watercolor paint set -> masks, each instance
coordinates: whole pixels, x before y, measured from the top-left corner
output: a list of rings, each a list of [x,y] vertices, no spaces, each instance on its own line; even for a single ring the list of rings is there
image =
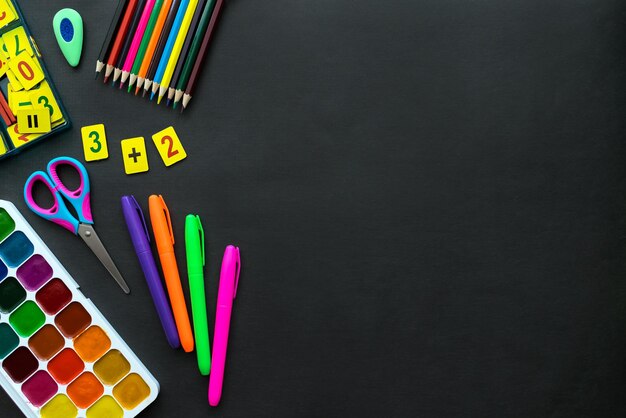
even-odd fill
[[[60,418],[84,417],[89,418],[123,418],[134,417],[156,399],[160,385],[90,300],[81,293],[77,284],[11,202],[0,200],[0,384],[27,417]]]

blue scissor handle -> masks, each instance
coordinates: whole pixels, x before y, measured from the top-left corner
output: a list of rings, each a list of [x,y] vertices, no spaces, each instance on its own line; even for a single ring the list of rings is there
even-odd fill
[[[82,163],[75,159],[70,157],[59,157],[52,160],[48,163],[47,170],[57,189],[70,203],[74,208],[81,223],[93,224],[93,220],[90,201],[90,183],[88,174],[86,169]],[[80,174],[80,186],[75,190],[71,190],[64,185],[57,172],[58,167],[68,165],[72,167]]]
[[[37,171],[30,176],[25,183],[24,192],[24,198],[29,208],[37,215],[45,219],[58,224],[76,235],[78,234],[79,222],[68,210],[62,199],[60,192],[57,190],[57,186],[53,183],[48,174],[42,171]],[[51,208],[43,208],[38,205],[33,197],[33,186],[38,181],[44,184],[53,195],[54,202]]]

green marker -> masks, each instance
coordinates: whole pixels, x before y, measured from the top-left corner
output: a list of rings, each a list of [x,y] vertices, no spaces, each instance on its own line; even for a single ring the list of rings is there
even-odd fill
[[[128,91],[130,93],[133,85],[135,84],[140,69],[157,21],[163,4],[164,0],[157,0],[154,6],[140,45],[131,70]]]
[[[53,20],[53,28],[57,41],[62,52],[69,64],[74,68],[79,64],[82,52],[83,40],[83,23],[82,18],[77,11],[69,8],[65,8],[57,12]]]
[[[185,232],[186,252],[193,320],[198,366],[201,374],[206,376],[210,373],[211,360],[209,336],[208,330],[207,313],[203,270],[205,263],[205,256],[204,233],[199,216],[195,215],[186,215]]]

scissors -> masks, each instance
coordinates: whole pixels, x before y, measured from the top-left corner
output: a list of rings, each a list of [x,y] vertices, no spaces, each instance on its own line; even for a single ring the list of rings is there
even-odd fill
[[[87,171],[83,164],[71,157],[58,157],[48,163],[47,172],[39,171],[35,172],[27,179],[24,189],[24,197],[29,209],[42,218],[55,223],[68,230],[75,235],[79,235],[117,282],[126,294],[130,294],[130,289],[99,238],[93,226],[93,220],[90,201],[90,184]],[[46,209],[39,206],[33,197],[33,186],[38,182],[43,183],[53,195],[54,201],[52,207]],[[71,190],[63,184],[58,174],[59,166],[70,166],[80,174],[80,186],[75,190]],[[62,198],[63,195],[75,210],[78,219],[71,214]]]

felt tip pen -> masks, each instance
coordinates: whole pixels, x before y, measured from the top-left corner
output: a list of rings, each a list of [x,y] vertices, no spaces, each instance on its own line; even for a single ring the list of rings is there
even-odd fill
[[[210,406],[217,406],[221,398],[223,384],[226,356],[233,303],[236,296],[240,273],[241,265],[239,248],[229,245],[226,249],[223,258],[220,277],[216,311],[211,372],[209,377],[208,398]]]
[[[209,374],[211,364],[210,343],[209,339],[204,277],[205,255],[205,246],[204,233],[199,215],[190,215],[186,216],[185,229],[185,233],[186,253],[193,322],[198,366],[201,374],[205,376]]]
[[[149,234],[143,213],[135,198],[131,195],[122,197],[121,201],[123,213],[136,254],[138,258],[156,309],[168,342],[172,348],[180,348],[180,341],[174,321],[157,268],[150,246],[149,239]]]
[[[192,330],[186,303],[183,293],[182,285],[174,251],[174,237],[170,214],[162,196],[152,195],[149,198],[149,209],[151,222],[165,280],[181,344],[185,352],[191,352],[194,348],[194,342]]]

